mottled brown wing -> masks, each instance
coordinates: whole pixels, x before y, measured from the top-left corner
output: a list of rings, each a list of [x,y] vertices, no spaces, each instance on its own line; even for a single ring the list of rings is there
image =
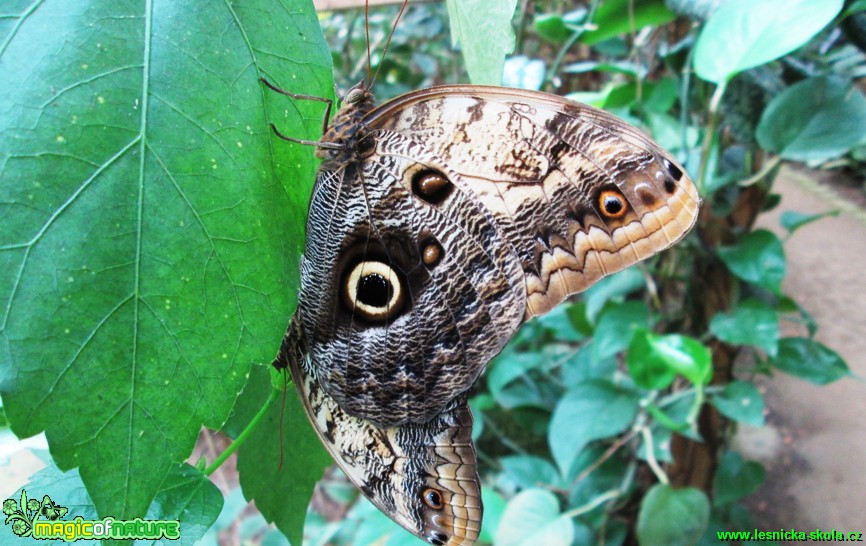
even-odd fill
[[[511,89],[459,86],[419,90],[372,109],[368,102],[350,103],[338,113],[328,137],[340,150],[324,162],[311,201],[299,304],[317,381],[344,411],[384,428],[428,421],[441,413],[456,396],[466,391],[526,318],[545,313],[570,294],[581,291],[603,277],[670,246],[690,230],[700,205],[694,185],[672,158],[642,133],[607,113],[551,95]]]
[[[613,273],[663,250],[682,238],[695,223],[700,203],[695,185],[675,159],[641,132],[609,113],[553,95],[523,90],[480,86],[443,86],[413,92],[386,103],[369,113],[364,120],[378,141],[389,139],[391,134],[400,134],[403,148],[438,157],[456,176],[453,181],[459,190],[473,193],[489,212],[516,253],[525,276],[526,318],[546,313],[569,295],[582,291],[607,274]]]
[[[290,325],[275,364],[279,369],[288,367],[309,419],[324,445],[347,476],[380,510],[412,533],[434,545],[467,546],[474,544],[480,530],[482,515],[480,484],[476,468],[476,454],[471,440],[472,416],[464,396],[456,397],[441,414],[424,424],[411,424],[384,429],[348,414],[323,390],[314,377],[306,342],[296,314]]]

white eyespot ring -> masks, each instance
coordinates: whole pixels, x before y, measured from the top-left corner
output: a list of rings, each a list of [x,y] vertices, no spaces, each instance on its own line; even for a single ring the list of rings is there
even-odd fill
[[[381,321],[389,318],[401,310],[404,299],[404,288],[400,278],[395,270],[384,262],[369,260],[359,262],[353,267],[343,283],[343,298],[347,306],[362,317],[371,321]]]

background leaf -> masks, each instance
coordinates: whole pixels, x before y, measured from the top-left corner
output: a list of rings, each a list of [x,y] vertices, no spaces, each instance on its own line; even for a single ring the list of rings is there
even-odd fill
[[[823,76],[808,79],[793,85],[775,96],[764,111],[757,129],[756,136],[761,146],[790,160],[801,161],[826,161],[843,155],[866,141],[866,99],[858,88],[843,80]]]
[[[777,236],[769,231],[761,229],[747,234],[741,238],[733,245],[718,248],[718,255],[732,273],[746,281],[768,289],[778,294],[785,274],[785,257],[783,247]]]
[[[779,325],[776,311],[764,302],[754,299],[749,299],[738,303],[734,309],[727,313],[718,313],[712,319],[709,326],[710,332],[722,341],[737,345],[751,345],[759,348],[771,356],[775,356],[778,347]]]
[[[737,380],[727,384],[722,392],[712,397],[711,402],[722,414],[734,420],[746,423],[753,426],[764,426],[764,409],[765,405],[763,397],[757,387],[750,382]]]
[[[331,95],[330,58],[309,3],[271,0],[214,4],[83,1],[41,1],[7,34],[0,57],[0,170],[0,215],[5,219],[0,241],[0,392],[14,432],[24,438],[45,430],[55,462],[62,469],[78,467],[99,512],[122,518],[143,515],[171,470],[189,454],[202,425],[218,429],[225,420],[253,361],[270,361],[293,307],[306,204],[314,175],[312,150],[277,142],[268,129],[266,106],[272,97],[257,80],[261,74],[309,93]],[[295,106],[279,101],[283,130],[304,136],[303,122],[319,131],[321,104]]]
[[[495,536],[494,546],[530,546],[540,544],[548,546],[569,546],[572,542],[574,529],[570,517],[560,514],[559,502],[553,493],[542,489],[530,489],[520,493],[510,500],[506,507]]]
[[[851,374],[849,368],[839,355],[819,342],[807,338],[791,337],[781,339],[779,343],[779,353],[771,362],[773,366],[785,372],[819,385],[824,385]]]
[[[779,222],[781,226],[791,234],[802,227],[820,219],[831,216],[838,216],[840,212],[839,208],[825,212],[812,214],[803,213],[795,211],[784,211],[780,216]]]
[[[730,450],[721,456],[713,483],[714,502],[719,505],[728,504],[751,494],[763,483],[766,473],[764,467],[759,463],[751,461],[744,461],[739,453]]]
[[[256,427],[239,450],[237,466],[244,495],[248,500],[254,500],[258,509],[267,520],[274,523],[289,539],[292,544],[302,544],[303,528],[309,502],[317,481],[321,479],[324,471],[333,462],[309,423],[293,385],[289,384],[285,402],[285,412],[282,403],[271,404],[265,417]],[[234,419],[241,423],[248,423],[267,398],[272,388],[268,370],[263,366],[253,366],[248,383],[236,405]]]
[[[551,419],[548,437],[548,441],[553,457],[559,468],[562,475],[568,475],[572,465],[582,449],[591,441],[616,435],[625,430],[631,423],[637,413],[639,398],[637,394],[604,381],[589,381],[572,389],[558,402]]]
[[[752,0],[727,0],[709,18],[700,34],[695,48],[694,63],[697,74],[702,78],[720,85],[738,73],[753,67],[772,61],[801,47],[835,18],[842,8],[844,0],[762,0],[756,3]]]
[[[646,0],[634,3],[629,0],[608,0],[601,3],[596,11],[592,21],[596,28],[581,35],[580,41],[588,45],[592,45],[617,36],[640,30],[645,26],[656,25],[662,25],[675,19],[676,15],[666,6],[664,0]]]
[[[650,489],[642,501],[638,516],[637,531],[638,540],[641,546],[688,546],[696,544],[705,531],[709,520],[710,504],[705,494],[700,490],[693,488],[673,489],[667,484],[657,484]]]
[[[461,44],[467,72],[473,84],[498,85],[502,82],[504,60],[506,54],[513,52],[515,43],[515,36],[511,21],[517,5],[517,0],[500,0],[493,2],[486,0],[447,0],[453,45]]]

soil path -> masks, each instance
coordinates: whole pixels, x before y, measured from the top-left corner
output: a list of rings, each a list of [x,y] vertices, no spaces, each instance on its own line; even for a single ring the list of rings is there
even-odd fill
[[[812,214],[840,208],[840,216],[823,219],[800,229],[785,244],[788,270],[783,289],[813,315],[819,327],[817,339],[841,355],[858,378],[846,378],[823,388],[780,373],[764,383],[766,401],[770,411],[768,426],[761,429],[743,429],[737,438],[742,448],[753,458],[761,459],[769,469],[766,482],[750,500],[758,530],[773,531],[794,529],[808,532],[816,529],[866,532],[866,211],[823,186],[817,186],[807,173],[785,169],[776,182],[775,190],[783,195],[781,206],[761,217],[759,225],[784,236],[778,220],[782,211],[791,210]],[[803,334],[798,328],[792,326],[785,334]]]

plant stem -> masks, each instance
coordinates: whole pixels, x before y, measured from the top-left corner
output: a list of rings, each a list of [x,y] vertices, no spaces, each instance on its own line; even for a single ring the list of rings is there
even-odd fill
[[[653,443],[652,435],[648,426],[644,425],[641,428],[641,434],[644,440],[647,463],[661,484],[667,485],[670,483],[669,478],[659,464],[655,457]]]
[[[697,182],[697,186],[699,193],[705,189],[707,172],[712,176],[715,172],[715,161],[713,160],[712,169],[708,167],[717,144],[716,126],[718,121],[718,111],[722,97],[726,88],[726,82],[722,82],[716,88],[712,96],[709,106],[709,118],[704,139],[699,173]]]
[[[268,398],[257,413],[233,442],[215,459],[213,463],[206,468],[203,472],[205,476],[209,476],[217,469],[242,445],[265,415],[268,409],[281,391],[272,388]]]

